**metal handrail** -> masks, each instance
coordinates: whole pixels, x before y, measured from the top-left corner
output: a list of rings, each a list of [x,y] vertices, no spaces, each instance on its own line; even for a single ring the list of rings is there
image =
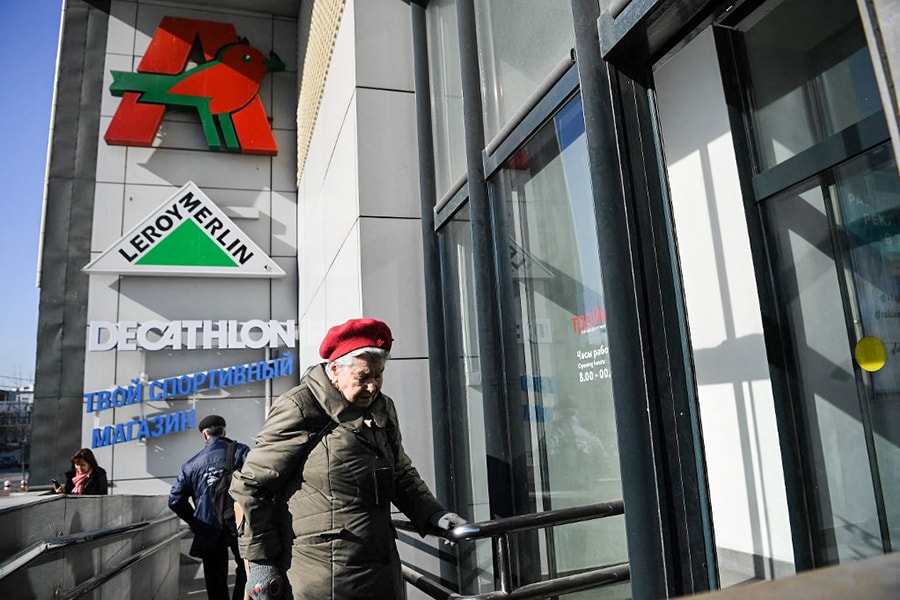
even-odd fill
[[[178,518],[175,514],[157,519],[148,521],[141,521],[126,525],[105,528],[44,539],[32,544],[0,563],[0,580],[26,565],[46,552],[72,546],[126,533],[139,531]]]
[[[513,590],[510,562],[509,534],[518,532],[551,527],[625,514],[623,500],[605,502],[510,517],[475,523],[468,523],[444,532],[432,527],[425,533],[456,542],[491,538],[498,567],[501,589],[483,594],[471,595],[461,595],[450,590],[426,575],[408,566],[403,564],[403,577],[410,584],[437,600],[500,600],[511,599],[522,600],[543,598],[626,581],[630,578],[630,566],[626,563],[604,567],[524,585]],[[394,518],[393,523],[398,530],[416,531],[411,522]]]
[[[463,595],[448,589],[424,574],[406,565],[401,565],[403,578],[412,585],[436,600],[534,600],[576,592],[630,580],[630,569],[627,563],[622,564],[591,570],[584,572],[524,585],[510,592],[496,591],[472,595]]]
[[[68,591],[67,593],[59,597],[60,600],[74,600],[82,597],[99,587],[120,573],[159,551],[187,534],[190,530],[185,528],[178,531],[167,538],[150,547],[144,549],[132,555],[117,565],[89,579]]]

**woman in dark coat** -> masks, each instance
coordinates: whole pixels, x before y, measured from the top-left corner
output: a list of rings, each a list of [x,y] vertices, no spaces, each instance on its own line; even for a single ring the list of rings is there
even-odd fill
[[[65,472],[66,480],[64,485],[55,487],[55,492],[76,495],[108,495],[108,481],[106,471],[98,465],[93,452],[87,448],[82,448],[71,457],[72,470]]]
[[[388,325],[373,319],[353,319],[330,329],[319,350],[326,362],[310,367],[297,386],[277,399],[242,468],[235,472],[230,492],[244,514],[238,530],[242,556],[250,561],[247,591],[254,600],[280,597],[281,569],[288,566],[288,580],[295,600],[392,600],[406,597],[390,510],[391,502],[406,515],[421,534],[431,524],[449,530],[466,522],[444,508],[431,493],[402,447],[396,411],[392,400],[381,392],[384,368],[392,340]],[[287,503],[291,526],[279,527],[279,509]]]

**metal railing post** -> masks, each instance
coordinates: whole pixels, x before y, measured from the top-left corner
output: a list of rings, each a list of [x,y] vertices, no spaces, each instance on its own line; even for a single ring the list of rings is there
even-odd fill
[[[509,593],[513,590],[510,560],[509,535],[505,533],[492,537],[492,543],[494,550],[494,554],[497,560],[499,578],[501,591],[505,593]]]

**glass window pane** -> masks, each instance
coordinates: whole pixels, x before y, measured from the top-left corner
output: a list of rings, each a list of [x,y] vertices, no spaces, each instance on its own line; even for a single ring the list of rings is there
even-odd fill
[[[456,213],[439,234],[439,241],[443,276],[445,329],[447,354],[447,372],[450,425],[454,438],[453,459],[457,484],[468,486],[454,491],[466,506],[465,514],[476,521],[487,521],[494,517],[490,507],[490,486],[497,482],[488,475],[490,456],[503,456],[503,451],[494,449],[499,445],[494,438],[502,436],[505,426],[484,409],[483,403],[478,332],[474,293],[474,268],[469,210],[467,206]],[[474,595],[495,590],[491,540],[480,540],[459,545],[460,573],[470,578],[462,582],[461,593]]]
[[[515,472],[524,473],[532,506],[537,512],[622,498],[605,309],[595,221],[580,96],[573,99],[504,165],[491,184],[492,200],[502,204],[506,254],[500,270],[512,297],[507,304],[517,325],[515,356],[518,371],[509,376],[518,381],[519,407],[513,404],[509,427],[521,429],[511,435],[524,440],[524,455],[512,457]],[[540,541],[541,577],[556,576],[627,561],[624,520],[617,517],[548,529]],[[628,597],[629,585],[620,585],[570,597],[599,598]]]
[[[462,99],[458,33],[456,13],[456,0],[432,0],[427,7],[427,22],[433,134],[435,159],[435,193],[439,200],[465,172],[465,154]]]
[[[880,98],[856,2],[822,2],[818,0],[792,0],[765,3],[738,26],[743,33],[753,108],[753,128],[760,170],[764,170],[782,162],[834,134],[881,110]]]
[[[475,0],[477,40],[482,83],[485,136],[489,140],[496,134],[528,97],[535,88],[570,51],[574,46],[573,18],[570,2],[558,0],[531,0],[525,8],[520,0]]]

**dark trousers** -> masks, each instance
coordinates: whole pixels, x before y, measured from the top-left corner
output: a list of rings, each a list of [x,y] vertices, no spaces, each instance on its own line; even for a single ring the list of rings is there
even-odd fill
[[[247,579],[243,561],[240,556],[236,538],[231,538],[227,544],[208,553],[203,558],[204,579],[209,600],[242,600]],[[228,589],[229,549],[235,561],[235,583],[233,593],[229,596]]]

